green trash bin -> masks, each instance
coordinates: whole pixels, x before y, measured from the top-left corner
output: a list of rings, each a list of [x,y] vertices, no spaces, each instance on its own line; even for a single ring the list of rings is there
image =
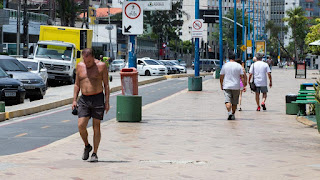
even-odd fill
[[[295,94],[290,94],[286,95],[286,114],[291,115],[297,115],[299,111],[299,107],[298,104],[294,103],[291,102],[298,100],[297,99],[297,95]]]
[[[5,112],[5,102],[4,101],[0,101],[0,112]]]
[[[117,108],[116,120],[119,122],[140,122],[142,119],[142,96],[133,95],[131,96],[126,96],[120,95],[118,96],[117,97],[117,105],[116,110]]]
[[[215,73],[215,79],[220,79],[220,73],[221,69],[220,68],[216,68]]]

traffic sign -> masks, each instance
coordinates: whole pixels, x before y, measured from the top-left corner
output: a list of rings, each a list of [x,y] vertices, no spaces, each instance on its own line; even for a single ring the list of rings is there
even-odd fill
[[[246,51],[247,47],[244,45],[242,45],[241,48],[242,51]]]
[[[202,35],[204,27],[203,19],[195,19],[192,24],[192,37],[197,38],[204,36]]]
[[[135,2],[129,1],[125,1],[123,2],[122,21],[122,34],[127,35],[134,35],[143,34],[143,9],[140,3],[141,2],[133,1]]]
[[[252,47],[247,47],[247,54],[252,54]]]
[[[247,47],[252,47],[252,40],[247,40]]]
[[[150,0],[146,1],[140,1],[140,2],[143,7],[144,11],[153,11],[157,10],[155,11],[164,10],[172,10],[172,0],[159,0],[161,1],[155,0],[157,1],[153,0]]]

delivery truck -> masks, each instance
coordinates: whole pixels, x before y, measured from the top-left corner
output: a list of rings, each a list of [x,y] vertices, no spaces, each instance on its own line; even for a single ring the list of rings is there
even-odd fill
[[[83,49],[92,47],[92,35],[93,33],[91,29],[85,29],[69,27],[58,26],[54,26],[42,25],[40,28],[40,33],[39,40],[35,49],[34,56],[33,58],[43,62],[48,71],[48,82],[51,83],[55,81],[74,83],[77,64],[81,61],[81,53]]]

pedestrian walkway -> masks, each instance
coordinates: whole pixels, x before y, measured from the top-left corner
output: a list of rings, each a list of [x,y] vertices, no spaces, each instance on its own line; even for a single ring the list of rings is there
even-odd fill
[[[113,120],[101,124],[102,138],[98,154],[100,162],[96,163],[85,162],[81,160],[83,145],[78,133],[46,146],[29,152],[1,157],[0,166],[0,178],[8,179],[113,179],[225,179],[320,179],[320,151],[319,147],[320,137],[316,129],[309,128],[296,121],[296,116],[285,115],[285,94],[298,92],[300,82],[313,82],[313,79],[294,79],[294,71],[273,68],[273,88],[269,90],[267,102],[267,111],[255,111],[256,106],[253,93],[247,92],[243,94],[242,112],[236,112],[236,121],[228,121],[224,103],[224,97],[220,87],[218,79],[211,79],[203,82],[203,91],[199,92],[195,91],[191,92],[185,90],[154,103],[143,107],[143,119],[141,123],[119,123]],[[91,142],[92,129],[88,128]]]

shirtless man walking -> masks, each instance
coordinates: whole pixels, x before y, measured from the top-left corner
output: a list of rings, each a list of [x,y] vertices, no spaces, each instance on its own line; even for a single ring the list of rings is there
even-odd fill
[[[89,144],[88,139],[87,125],[90,118],[92,117],[93,121],[93,129],[94,133],[93,140],[93,146],[94,146],[90,161],[93,162],[97,162],[98,160],[97,152],[101,138],[100,125],[102,119],[103,121],[104,111],[108,112],[110,107],[109,104],[109,93],[110,95],[108,80],[108,71],[104,62],[94,59],[93,50],[88,48],[82,51],[83,62],[78,63],[77,67],[76,78],[74,88],[74,95],[73,100],[72,109],[78,107],[78,129],[85,146],[84,151],[82,158],[83,160],[87,160],[89,158],[89,154],[93,147]],[[78,101],[77,100],[80,89],[82,94]]]

